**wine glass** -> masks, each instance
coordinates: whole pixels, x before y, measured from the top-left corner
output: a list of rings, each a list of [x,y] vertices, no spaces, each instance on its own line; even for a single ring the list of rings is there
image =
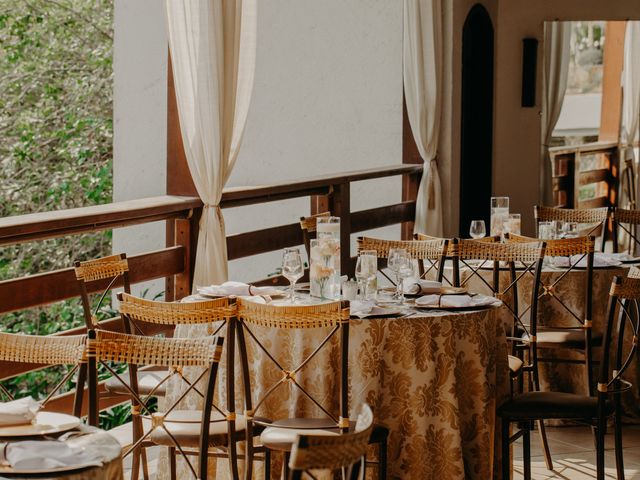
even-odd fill
[[[355,275],[358,283],[358,287],[361,293],[362,298],[366,299],[368,295],[367,288],[370,282],[375,278],[377,270],[377,252],[374,250],[361,250],[359,253],[355,269]]]
[[[469,230],[470,236],[474,239],[478,239],[482,238],[486,236],[486,229],[484,220],[472,220],[470,227],[470,232]]]
[[[395,273],[397,281],[396,296],[400,303],[404,305],[404,292],[403,287],[404,279],[409,277],[413,272],[411,259],[406,249],[398,248],[393,248],[389,250],[388,263],[389,268]]]
[[[283,253],[282,270],[283,276],[290,281],[290,290],[289,299],[291,303],[295,303],[295,293],[294,289],[296,281],[303,276],[304,270],[302,259],[298,248],[286,248]]]

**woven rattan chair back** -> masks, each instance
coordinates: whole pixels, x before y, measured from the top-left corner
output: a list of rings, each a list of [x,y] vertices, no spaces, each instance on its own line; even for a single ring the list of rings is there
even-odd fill
[[[148,300],[125,293],[119,293],[118,298],[120,303],[119,310],[122,316],[126,318],[136,334],[144,334],[145,326],[152,325],[162,325],[169,326],[203,324],[211,325],[215,329],[209,332],[210,335],[217,335],[225,325],[228,320],[236,314],[235,302],[227,297],[216,299],[183,303]]]
[[[395,285],[396,281],[385,273],[383,269],[386,265],[390,250],[396,248],[402,248],[406,250],[411,258],[418,263],[418,273],[421,278],[432,277],[439,281],[446,281],[451,284],[450,280],[444,277],[444,266],[446,259],[449,243],[448,239],[435,238],[423,240],[392,240],[380,239],[369,237],[358,237],[357,242],[358,252],[365,250],[375,250],[379,260],[379,270],[391,283]]]
[[[110,256],[83,262],[75,262],[74,269],[79,288],[82,303],[85,322],[88,329],[99,327],[98,326],[97,314],[101,307],[104,300],[113,287],[119,284],[121,279],[125,292],[130,293],[129,265],[125,253]],[[101,293],[98,301],[92,312],[89,291],[94,291],[97,289]],[[88,289],[88,284],[97,285],[97,288]],[[125,321],[124,329],[128,331],[128,326]]]
[[[307,258],[310,258],[310,244],[311,240],[316,238],[317,234],[317,222],[318,218],[331,216],[331,212],[327,211],[306,217],[300,217],[300,225],[303,237],[303,241],[305,249],[307,254]]]
[[[338,435],[299,435],[292,449],[289,462],[290,474],[288,479],[293,480],[303,479],[302,475],[313,469],[331,470],[341,470],[344,474],[343,478],[355,480],[363,477],[364,470],[361,465],[365,455],[373,427],[373,413],[368,405],[364,404],[358,417],[354,431]]]
[[[539,298],[541,310],[544,302],[552,302],[561,307],[563,311],[568,314],[563,316],[574,320],[574,325],[554,325],[547,320],[544,326],[539,326],[537,331],[568,332],[574,331],[584,335],[583,349],[585,368],[585,387],[587,392],[591,392],[594,386],[592,313],[593,309],[593,275],[595,239],[591,236],[573,238],[545,240],[546,246],[545,253],[546,257],[568,257],[568,265],[556,276],[547,282],[546,277],[540,276],[540,289]],[[582,288],[584,292],[584,302],[580,305],[572,305],[564,298],[556,293],[563,284],[572,283],[566,288],[572,288],[577,277],[582,277]],[[506,242],[514,244],[535,241],[536,239],[506,233],[505,238]],[[566,363],[576,363],[573,359],[545,357],[540,356],[539,361],[543,362]]]
[[[614,253],[621,251],[622,237],[626,236],[628,240],[627,245],[627,249],[628,253],[634,255],[639,251],[640,243],[639,233],[640,233],[640,210],[633,210],[618,208],[614,208],[612,212],[613,249]]]
[[[86,335],[62,336],[40,336],[5,333],[0,333],[0,361],[16,363],[34,364],[50,366],[65,366],[70,367],[59,383],[50,391],[45,399],[41,401],[43,407],[50,399],[63,388],[78,370],[79,366],[85,363]],[[0,391],[13,401],[13,395],[0,383]],[[74,409],[73,413],[76,417],[81,415],[80,407]]]
[[[578,224],[581,236],[599,236],[601,243],[601,250],[604,251],[609,215],[609,207],[604,207],[585,209],[569,209],[540,206],[536,205],[534,208],[534,214],[536,222],[536,234],[538,237],[538,222],[551,221],[574,222]]]
[[[98,384],[98,366],[104,368],[126,385],[131,397],[132,411],[150,420],[151,428],[144,432],[134,436],[134,443],[123,453],[123,457],[137,452],[155,429],[163,429],[171,436],[163,421],[189,393],[196,393],[204,398],[202,426],[218,420],[211,420],[212,409],[217,410],[222,416],[221,421],[228,422],[228,416],[213,403],[213,395],[224,338],[220,336],[209,336],[195,339],[189,338],[165,338],[133,335],[99,330],[89,331],[88,353],[90,392],[97,392]],[[151,396],[142,397],[139,392],[135,375],[129,375],[129,383],[120,377],[116,370],[116,364],[123,364],[139,366],[156,366],[167,367],[176,372],[181,372],[186,367],[202,367],[202,371],[195,380],[189,381],[186,388],[177,398],[160,413],[153,413],[149,403]],[[185,451],[175,437],[171,437],[177,450],[181,454],[195,479],[206,479],[209,428],[203,428],[201,432],[201,446],[199,456],[199,468],[194,467]],[[207,389],[204,394],[198,390],[197,383],[206,378]],[[98,403],[94,400],[93,404],[97,407]]]

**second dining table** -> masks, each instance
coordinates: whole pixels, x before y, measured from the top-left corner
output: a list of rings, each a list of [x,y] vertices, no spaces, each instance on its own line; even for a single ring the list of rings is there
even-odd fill
[[[349,403],[353,419],[361,403],[366,402],[373,408],[377,421],[390,429],[388,451],[388,478],[490,479],[499,473],[499,431],[496,427],[496,408],[509,393],[506,329],[499,307],[458,311],[415,311],[395,317],[352,319],[350,323],[349,378]],[[316,398],[323,398],[337,411],[336,379],[338,372],[337,342],[322,351],[296,376],[296,380]],[[253,331],[278,355],[277,360],[284,365],[295,365],[308,356],[310,345],[327,335],[323,329],[290,330],[278,333],[260,326]],[[295,415],[315,417],[320,415],[314,406],[302,398],[303,394],[287,384],[265,402],[257,414],[275,419]],[[281,375],[280,371],[255,349],[250,368],[253,389],[258,393]],[[216,326],[178,326],[175,336],[193,337],[211,334]],[[226,461],[210,461],[210,471],[218,478],[227,478]],[[180,386],[176,383],[167,386],[167,401],[178,397]],[[182,407],[193,409],[201,407],[198,396],[189,396]],[[225,369],[221,364],[218,397],[224,399]],[[166,458],[161,458],[158,478],[164,478]],[[261,466],[256,462],[256,474],[259,479]],[[274,461],[273,476],[279,474]],[[238,411],[243,410],[239,402]]]

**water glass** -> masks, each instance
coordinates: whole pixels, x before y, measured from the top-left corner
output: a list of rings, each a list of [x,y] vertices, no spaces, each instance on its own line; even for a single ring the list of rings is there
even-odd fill
[[[288,248],[283,251],[282,272],[284,277],[290,281],[290,288],[289,299],[291,303],[295,303],[295,294],[294,290],[296,281],[303,276],[304,268],[301,255],[298,248]]]
[[[367,299],[369,297],[368,286],[376,276],[377,270],[377,250],[361,250],[359,253],[358,258],[356,263],[355,274],[360,292],[363,299]]]
[[[538,222],[538,238],[547,240],[548,239],[554,239],[555,237],[556,227],[555,222],[551,221]]]
[[[504,226],[508,219],[509,213],[509,197],[491,197],[491,206],[490,229],[490,234],[493,236],[498,235],[502,235],[504,231]]]
[[[358,282],[351,280],[345,280],[342,284],[342,298],[345,300],[352,301],[357,298],[358,288]]]
[[[486,236],[486,228],[484,220],[472,220],[469,232],[470,236],[474,239],[478,239],[482,238]]]
[[[521,235],[521,214],[513,213],[514,214],[509,214],[507,222],[505,226],[505,232],[512,233],[512,234]]]
[[[396,248],[389,249],[388,264],[389,268],[395,273],[397,281],[396,297],[401,304],[405,303],[403,284],[405,279],[413,275],[413,269],[412,260],[406,249]]]

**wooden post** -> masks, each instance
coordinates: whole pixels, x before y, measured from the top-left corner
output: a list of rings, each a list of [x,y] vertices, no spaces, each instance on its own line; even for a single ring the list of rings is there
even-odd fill
[[[602,100],[599,139],[601,141],[618,141],[621,121],[622,98],[621,77],[624,60],[624,44],[626,21],[608,21],[606,25],[606,40],[604,46],[603,56],[604,60],[602,88]]]
[[[423,162],[413,135],[406,107],[406,99],[403,94],[403,106],[402,163],[415,164],[419,164]],[[402,201],[415,201],[417,197],[417,193],[421,175],[402,175]],[[405,240],[413,237],[414,221],[401,223],[401,238]]]
[[[184,255],[185,269],[181,274],[175,275],[174,279],[173,300],[179,300],[191,293],[191,282],[192,278],[191,259],[191,244],[190,237],[191,227],[191,221],[188,217],[187,219],[176,219],[174,222],[174,244],[183,246],[184,250]]]
[[[334,185],[329,200],[329,208],[333,215],[340,217],[340,232],[341,254],[341,274],[351,275],[353,272],[350,250],[351,224],[350,199],[350,183],[347,182]]]

